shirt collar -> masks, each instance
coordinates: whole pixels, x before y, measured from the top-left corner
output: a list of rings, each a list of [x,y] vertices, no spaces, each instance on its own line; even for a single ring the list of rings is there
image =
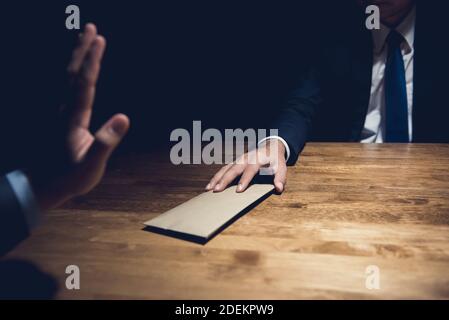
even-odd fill
[[[406,45],[405,47],[408,54],[414,47],[415,30],[416,12],[416,7],[411,10],[411,11],[405,19],[401,23],[396,29],[397,33],[398,32],[404,37]],[[382,24],[381,23],[381,28],[377,30],[376,29],[372,31],[374,44],[374,50],[378,55],[382,52],[386,45],[386,40],[391,30],[390,28]]]

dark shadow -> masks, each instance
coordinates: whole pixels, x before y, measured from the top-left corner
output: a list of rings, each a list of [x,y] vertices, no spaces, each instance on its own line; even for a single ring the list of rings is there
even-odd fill
[[[192,242],[203,245],[207,243],[210,239],[205,238],[189,234],[173,231],[151,226],[147,226],[142,229],[144,231],[156,233],[162,235],[171,237],[187,241]]]
[[[51,299],[55,297],[58,289],[58,285],[56,279],[50,275],[42,271],[33,264],[27,261],[21,260],[4,260],[0,262],[0,299],[6,300],[25,299]]]
[[[204,245],[231,225],[247,213],[256,207],[275,192],[273,190],[262,197],[244,209],[235,216],[211,235],[210,237],[206,238],[184,233],[160,228],[151,226],[147,226],[142,229],[144,231],[151,232],[179,239]],[[273,176],[258,176],[253,180],[252,184],[257,183],[259,184],[264,183],[273,183]]]

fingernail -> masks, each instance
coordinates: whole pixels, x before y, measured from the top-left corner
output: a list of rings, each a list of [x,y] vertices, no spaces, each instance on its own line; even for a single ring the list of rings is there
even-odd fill
[[[220,189],[220,184],[217,184],[214,189],[214,191],[219,191]]]
[[[110,128],[112,131],[114,133],[120,136],[124,134],[125,134],[126,130],[127,130],[127,126],[126,122],[122,121],[113,121],[110,127]]]
[[[240,192],[243,191],[243,184],[239,183],[237,188],[237,192],[238,191]]]
[[[205,187],[206,190],[210,190],[211,188],[211,184],[210,183],[206,185],[208,186]]]

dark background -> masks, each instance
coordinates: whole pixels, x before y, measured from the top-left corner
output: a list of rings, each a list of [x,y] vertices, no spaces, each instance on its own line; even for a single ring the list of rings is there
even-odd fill
[[[329,17],[339,17],[337,9],[344,12],[344,4],[339,1],[303,1],[279,2],[203,0],[197,1],[91,1],[24,1],[2,2],[0,9],[1,46],[0,55],[1,160],[3,170],[27,165],[38,157],[46,157],[46,148],[53,148],[52,140],[56,134],[57,110],[63,98],[65,71],[78,31],[65,29],[66,5],[73,4],[80,6],[82,23],[95,22],[108,43],[98,87],[92,124],[93,131],[116,112],[126,113],[131,119],[132,129],[118,152],[145,151],[170,145],[169,134],[175,128],[192,128],[192,120],[202,120],[204,128],[263,128],[269,126],[312,52],[313,43],[323,38],[324,21]]]

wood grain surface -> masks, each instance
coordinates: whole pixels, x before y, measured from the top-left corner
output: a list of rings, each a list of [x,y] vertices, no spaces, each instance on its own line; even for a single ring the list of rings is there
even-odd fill
[[[103,182],[88,195],[72,201],[60,209],[47,213],[43,224],[26,240],[7,256],[6,260],[26,261],[55,279],[59,285],[56,298],[223,299],[449,299],[449,145],[314,144],[310,143],[305,149],[297,165],[289,168],[287,190],[281,195],[273,195],[204,246],[144,231],[142,223],[201,193],[208,180],[219,166],[186,165],[176,167],[169,162],[169,151],[150,154],[121,156],[113,161]],[[66,290],[66,265],[78,265],[81,272],[81,290]],[[366,268],[372,264],[380,269],[380,290],[366,289]]]

